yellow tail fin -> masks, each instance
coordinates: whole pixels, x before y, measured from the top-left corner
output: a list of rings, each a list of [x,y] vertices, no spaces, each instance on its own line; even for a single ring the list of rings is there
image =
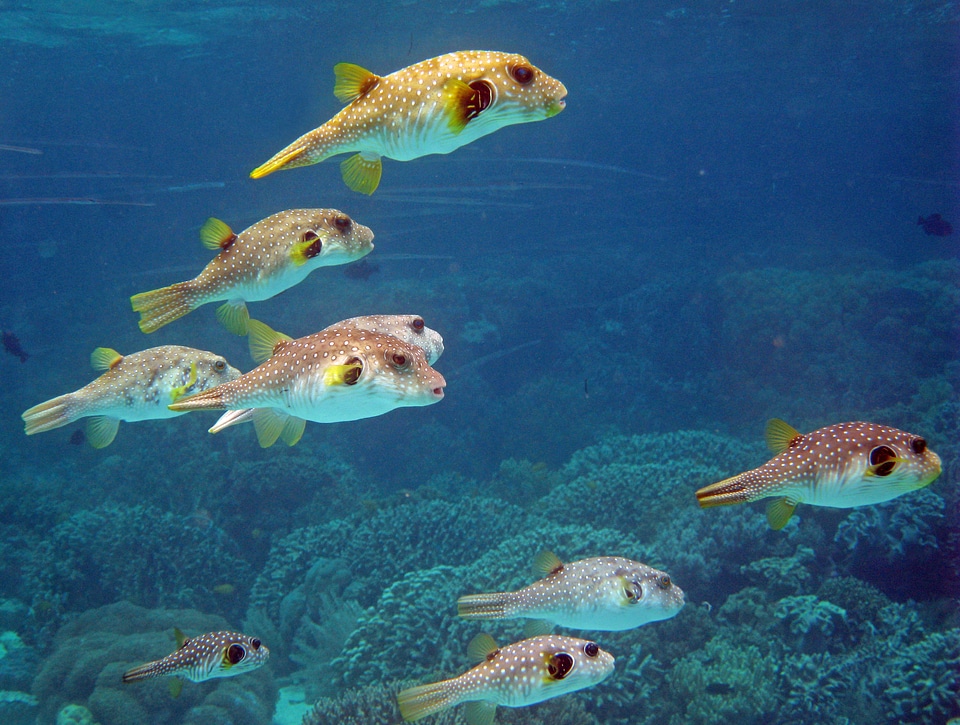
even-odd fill
[[[55,429],[71,423],[79,417],[73,414],[71,410],[73,401],[72,394],[65,394],[32,407],[24,412],[21,417],[25,422],[25,435],[31,435]]]
[[[444,710],[458,703],[449,684],[451,680],[446,680],[430,684],[411,688],[400,691],[398,695],[398,704],[401,715],[405,721],[417,721],[427,716]]]
[[[697,500],[701,508],[735,504],[749,501],[749,495],[742,481],[743,474],[737,475],[699,489],[696,493]]]
[[[182,282],[164,288],[137,294],[131,297],[132,309],[142,315],[138,325],[143,333],[151,333],[191,312],[198,305],[194,304],[195,296],[191,282]]]
[[[463,596],[458,599],[457,604],[459,616],[466,619],[477,620],[500,619],[505,617],[506,593],[485,593]]]

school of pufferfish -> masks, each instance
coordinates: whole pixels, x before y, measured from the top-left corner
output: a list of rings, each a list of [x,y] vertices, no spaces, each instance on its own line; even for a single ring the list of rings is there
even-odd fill
[[[247,337],[257,367],[243,375],[216,353],[168,344],[125,356],[104,347],[94,351],[90,361],[104,374],[79,390],[42,403],[22,413],[27,435],[48,431],[85,417],[87,440],[99,449],[112,443],[120,422],[167,418],[195,410],[226,410],[210,432],[252,420],[261,446],[300,441],[307,421],[331,423],[381,415],[399,407],[431,405],[444,397],[445,378],[431,366],[443,352],[442,337],[417,315],[379,315],[351,318],[295,340],[250,317],[246,303],[268,299],[304,280],[316,268],[354,262],[373,251],[373,231],[336,209],[293,209],[279,212],[236,234],[221,220],[209,219],[201,230],[201,242],[218,254],[195,278],[130,298],[142,332],[150,333],[209,302],[220,301],[216,316],[228,330]],[[534,566],[542,578],[519,591],[465,595],[457,601],[459,616],[474,620],[525,618],[527,639],[499,648],[488,634],[477,635],[467,653],[480,663],[457,677],[400,691],[397,702],[403,719],[414,721],[462,703],[470,725],[491,725],[497,706],[522,707],[598,684],[614,671],[614,657],[592,641],[551,633],[554,627],[617,632],[675,616],[684,605],[684,593],[665,572],[619,556],[602,556],[564,564],[551,552],[540,552]],[[432,58],[382,77],[347,62],[335,66],[335,94],[346,106],[330,120],[296,140],[249,174],[255,180],[279,170],[314,164],[337,154],[352,153],[340,166],[344,183],[354,191],[372,195],[380,183],[383,157],[404,161],[430,154],[445,154],[506,126],[550,118],[564,109],[566,88],[520,55],[488,51],[461,51]],[[784,528],[799,503],[843,509],[882,502],[930,484],[941,472],[940,459],[920,436],[870,422],[839,423],[803,435],[776,418],[767,424],[766,438],[775,456],[764,465],[700,489],[695,496],[701,508],[768,499],[767,518],[773,529]],[[257,638],[238,632],[212,632],[188,638],[177,631],[178,649],[168,656],[126,671],[123,682],[166,676],[197,682],[252,671],[267,662],[270,650]]]

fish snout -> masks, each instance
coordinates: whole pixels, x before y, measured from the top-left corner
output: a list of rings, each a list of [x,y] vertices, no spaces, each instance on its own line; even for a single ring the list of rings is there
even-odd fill
[[[434,374],[431,378],[429,382],[431,386],[431,396],[437,401],[441,400],[444,396],[444,389],[446,385],[446,382],[442,374],[434,370]]]

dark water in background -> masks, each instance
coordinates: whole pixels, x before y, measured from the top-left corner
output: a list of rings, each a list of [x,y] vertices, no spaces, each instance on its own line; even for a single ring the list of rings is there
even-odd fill
[[[958,443],[917,427],[955,399],[960,377],[956,332],[958,236],[925,237],[915,219],[937,211],[960,228],[958,153],[958,11],[951,3],[584,3],[409,3],[388,5],[300,3],[196,9],[192,3],[90,4],[84,14],[54,6],[0,7],[0,144],[35,148],[43,155],[0,151],[0,237],[4,251],[0,328],[15,331],[31,359],[0,356],[0,454],[8,545],[20,565],[48,530],[84,508],[149,504],[182,518],[201,509],[257,573],[274,541],[298,527],[358,512],[357,498],[383,502],[426,485],[483,494],[507,458],[557,469],[576,451],[613,435],[702,429],[755,443],[767,418],[781,415],[803,431],[840,420],[873,419],[926,435],[935,451]],[[126,353],[169,342],[219,351],[243,371],[252,367],[243,342],[217,327],[212,304],[146,338],[138,331],[128,296],[190,277],[209,259],[196,234],[209,215],[241,229],[276,211],[299,206],[339,207],[375,231],[374,273],[364,281],[327,268],[272,301],[251,304],[251,315],[297,337],[359,314],[417,312],[445,336],[446,350],[437,366],[449,383],[441,404],[343,425],[309,425],[300,445],[260,451],[250,429],[206,435],[212,416],[122,425],[115,444],[102,451],[67,444],[73,427],[26,439],[19,416],[26,407],[89,382],[88,352],[103,344]],[[248,170],[336,112],[332,65],[349,60],[382,74],[441,53],[470,47],[519,51],[568,87],[567,110],[546,122],[504,129],[448,156],[385,164],[381,188],[369,199],[346,190],[333,161],[252,182]],[[305,461],[342,463],[363,483],[360,495],[341,490],[323,513],[326,492],[312,488]],[[11,568],[0,595],[30,601],[32,593]],[[94,200],[116,204],[6,204],[23,198]],[[246,604],[240,600],[217,610],[239,627]],[[941,491],[957,484],[953,468],[932,487]],[[651,450],[649,459],[669,458],[670,450]],[[938,581],[938,596],[958,592]]]

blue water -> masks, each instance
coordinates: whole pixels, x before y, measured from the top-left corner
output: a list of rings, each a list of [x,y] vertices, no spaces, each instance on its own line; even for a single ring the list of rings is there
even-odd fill
[[[497,712],[497,722],[634,723],[943,723],[960,716],[960,550],[957,481],[960,459],[960,155],[960,8],[950,2],[781,2],[619,3],[440,2],[370,3],[38,3],[0,8],[0,233],[4,254],[0,323],[30,357],[0,354],[0,691],[0,721],[53,723],[66,705],[83,706],[100,723],[300,722],[281,702],[318,707],[304,722],[397,723],[396,689],[466,671],[466,643],[481,627],[456,620],[455,598],[463,593],[528,584],[533,555],[549,547],[565,560],[617,553],[663,568],[687,594],[680,616],[626,633],[589,633],[617,657],[617,672],[604,684],[533,708]],[[298,446],[261,449],[249,425],[209,436],[212,413],[121,425],[116,441],[101,451],[71,440],[80,423],[27,439],[19,413],[93,380],[88,353],[99,345],[130,353],[164,343],[216,351],[244,371],[254,368],[244,341],[219,327],[211,304],[147,337],[138,330],[129,296],[191,277],[210,259],[196,235],[210,215],[240,230],[279,210],[296,207],[340,208],[377,234],[366,277],[327,267],[272,300],[250,304],[252,316],[297,337],[358,314],[418,313],[444,337],[445,400],[347,424],[309,424]],[[346,60],[383,74],[442,53],[474,47],[519,52],[568,87],[567,108],[554,119],[506,128],[448,155],[385,164],[380,189],[369,198],[346,189],[335,160],[250,181],[248,171],[337,112],[332,66]],[[944,464],[933,485],[878,506],[839,510],[803,506],[784,532],[767,529],[761,504],[699,511],[695,489],[765,462],[763,427],[774,416],[805,432],[840,421],[871,420],[922,435]],[[189,634],[229,628],[260,636],[273,652],[267,667],[240,677],[187,685],[176,699],[160,681],[120,685],[123,670],[173,651],[175,625]],[[936,212],[954,224],[950,236],[926,236],[916,219]],[[522,637],[515,623],[485,625],[502,642]],[[434,721],[461,722],[458,708]]]

